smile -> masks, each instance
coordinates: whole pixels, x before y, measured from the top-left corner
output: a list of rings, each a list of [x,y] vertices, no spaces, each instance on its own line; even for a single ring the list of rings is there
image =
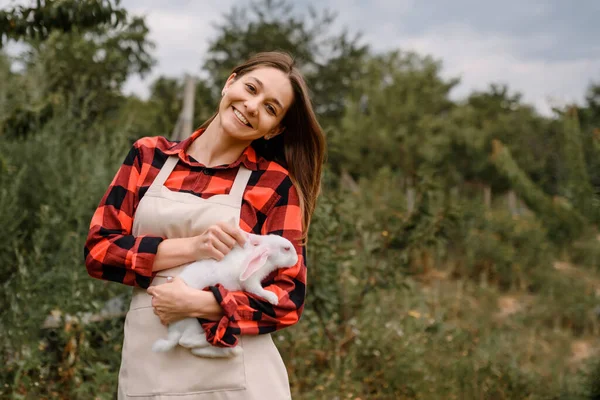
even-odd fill
[[[239,121],[245,125],[249,127],[253,127],[252,126],[249,122],[243,115],[243,114],[236,109],[232,107],[233,108],[233,112]]]

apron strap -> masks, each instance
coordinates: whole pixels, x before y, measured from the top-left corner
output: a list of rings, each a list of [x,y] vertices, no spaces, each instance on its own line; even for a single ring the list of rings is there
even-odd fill
[[[242,165],[240,165],[239,169],[231,189],[229,195],[235,198],[239,198],[239,202],[241,205],[243,194],[249,180],[252,171],[246,168]]]
[[[177,156],[169,156],[166,161],[162,168],[160,169],[159,173],[151,184],[150,188],[156,188],[158,189],[163,186],[165,182],[177,164],[179,157]]]

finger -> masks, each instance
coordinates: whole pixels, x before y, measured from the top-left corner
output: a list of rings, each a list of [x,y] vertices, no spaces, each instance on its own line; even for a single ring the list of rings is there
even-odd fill
[[[211,235],[209,246],[207,248],[208,253],[212,255],[212,257],[218,260],[222,260],[222,257],[217,258],[217,256],[223,256],[228,253],[231,249],[217,237],[215,235]]]
[[[178,284],[187,286],[187,283],[182,279],[178,276],[174,277],[172,282]]]
[[[218,261],[222,261],[225,256],[225,254],[221,251],[220,251],[215,248],[213,248],[212,251],[212,258]],[[226,252],[228,251],[227,249]]]
[[[229,224],[224,223],[222,226],[224,232],[231,236],[235,242],[237,242],[242,248],[244,245],[246,240],[246,236],[245,232],[235,225]]]
[[[246,233],[241,229],[236,227],[234,230],[232,235],[239,245],[242,247],[244,246],[247,238]]]
[[[230,232],[232,230],[231,227],[224,226],[226,227],[223,229],[219,229],[215,230],[213,237],[214,240],[217,240],[223,243],[228,249],[232,249],[235,245],[236,241]]]

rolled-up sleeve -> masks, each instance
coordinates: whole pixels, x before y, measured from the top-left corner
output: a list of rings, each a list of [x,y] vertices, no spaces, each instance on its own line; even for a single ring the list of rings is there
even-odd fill
[[[293,244],[298,255],[298,261],[295,267],[275,270],[263,283],[265,289],[271,291],[277,295],[279,302],[276,306],[255,295],[239,291],[228,291],[220,285],[209,287],[216,299],[223,309],[224,315],[219,321],[215,322],[200,321],[205,329],[208,341],[215,346],[228,347],[235,346],[238,341],[237,335],[254,335],[268,333],[290,326],[298,322],[303,310],[306,291],[306,282],[307,270],[305,262],[306,256],[306,248],[301,243],[300,239],[302,235],[302,216],[298,193],[290,178],[288,177],[279,184],[275,191],[278,198],[269,212],[261,229],[261,234],[276,234],[289,240]]]
[[[139,188],[141,180],[142,169],[141,147],[138,140],[132,147],[107,190],[92,217],[89,232],[85,243],[84,252],[85,264],[89,275],[95,278],[117,282],[132,286],[148,287],[152,277],[152,268],[158,247],[164,238],[149,235],[132,236],[133,217],[139,201]]]

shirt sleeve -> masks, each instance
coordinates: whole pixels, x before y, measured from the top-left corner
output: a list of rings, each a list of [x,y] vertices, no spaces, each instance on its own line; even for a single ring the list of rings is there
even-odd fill
[[[307,271],[305,263],[306,247],[300,244],[300,238],[302,234],[301,212],[298,193],[288,176],[276,190],[280,197],[269,212],[262,228],[261,234],[277,234],[289,240],[293,244],[298,255],[298,262],[294,267],[276,270],[263,283],[265,289],[274,292],[280,301],[276,306],[255,295],[240,291],[228,291],[220,285],[209,287],[224,311],[224,316],[218,322],[210,322],[200,319],[207,336],[207,340],[213,345],[223,347],[231,347],[236,345],[238,341],[237,335],[254,335],[268,333],[290,326],[298,322],[303,312],[306,289],[306,275]]]
[[[95,278],[122,283],[131,286],[148,287],[152,277],[152,268],[158,247],[164,238],[144,235],[140,236],[132,236],[133,217],[139,201],[139,187],[142,180],[142,170],[146,173],[148,168],[143,168],[141,138],[132,147],[107,190],[93,215],[84,249],[85,264],[89,275]]]

